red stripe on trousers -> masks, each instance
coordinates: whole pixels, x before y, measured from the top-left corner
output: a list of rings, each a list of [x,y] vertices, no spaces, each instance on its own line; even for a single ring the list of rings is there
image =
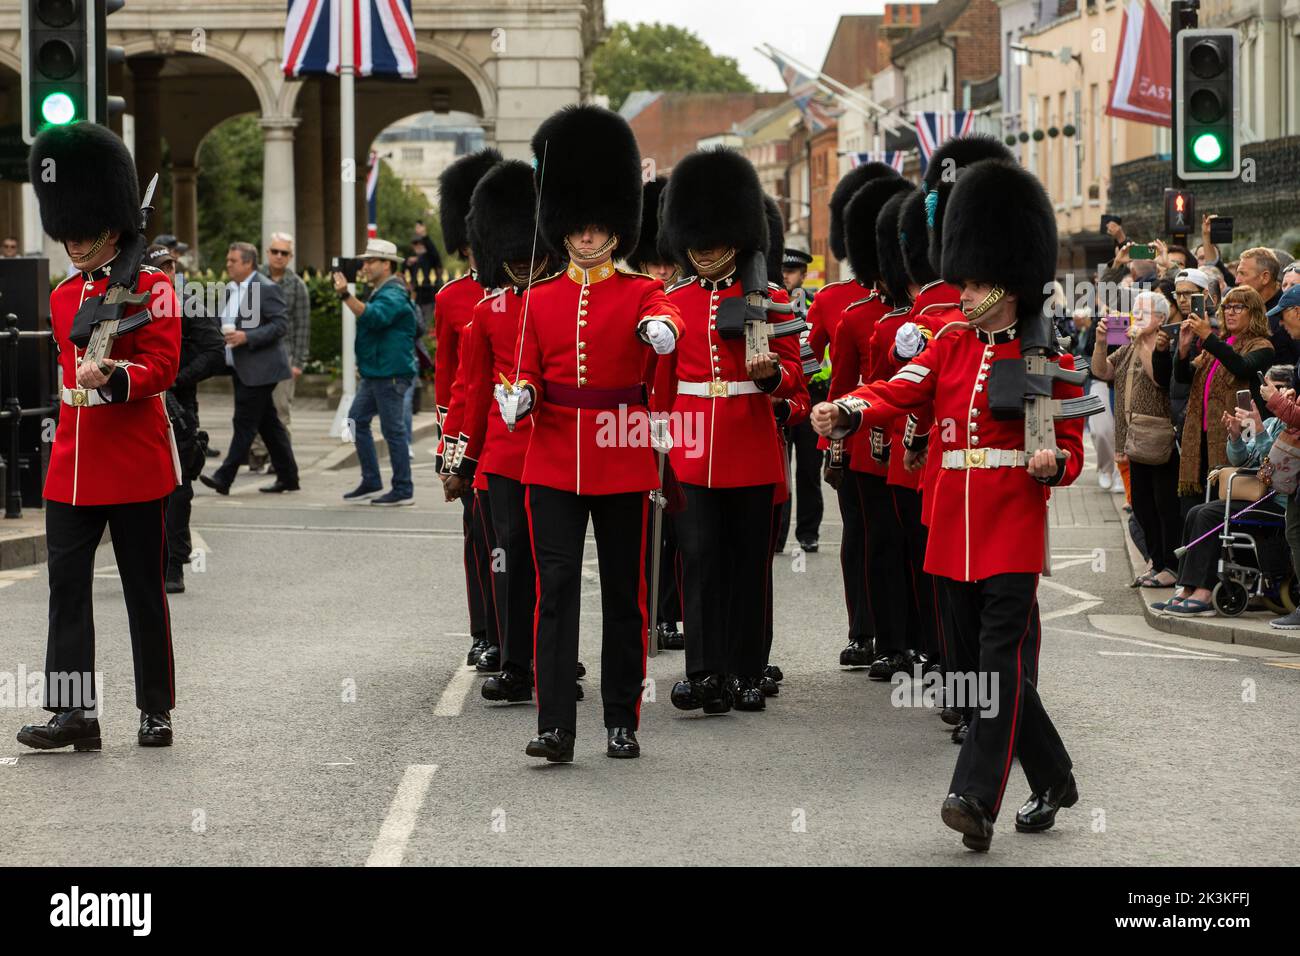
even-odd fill
[[[641,689],[637,694],[635,705],[635,712],[638,728],[647,670],[648,644],[649,639],[648,630],[647,591],[645,570],[646,542],[649,500],[648,495],[642,495],[642,505],[641,538],[638,553],[638,602],[641,615],[641,631],[642,653],[641,657],[642,671]],[[655,561],[660,557],[655,555]]]
[[[536,666],[537,654],[537,639],[540,610],[540,600],[542,592],[540,581],[540,564],[537,557],[533,519],[531,508],[531,486],[525,486],[524,505],[529,528],[530,548],[533,558],[535,572],[535,597],[533,631],[533,679],[536,690],[536,706],[539,711],[541,692],[539,676],[539,670]]]

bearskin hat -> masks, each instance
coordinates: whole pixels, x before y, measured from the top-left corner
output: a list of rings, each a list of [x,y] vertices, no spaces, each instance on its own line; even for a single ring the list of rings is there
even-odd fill
[[[880,178],[898,177],[898,173],[889,165],[873,161],[853,168],[842,177],[836,186],[829,202],[830,215],[829,240],[830,247],[837,260],[844,261],[848,256],[844,233],[844,209],[857,191],[868,182]]]
[[[665,177],[660,176],[644,184],[641,225],[637,247],[627,258],[628,265],[635,271],[643,272],[646,265],[673,260],[660,251],[658,244],[659,234],[659,212],[660,198],[668,181]]]
[[[941,271],[943,223],[948,197],[960,176],[971,164],[986,159],[1014,161],[1014,156],[1002,142],[987,135],[971,135],[947,140],[932,153],[922,183],[922,188],[926,195],[931,265],[934,270]]]
[[[938,279],[939,275],[929,258],[929,235],[924,192],[918,189],[908,194],[902,205],[899,218],[899,241],[907,272],[913,282],[920,286],[924,286]]]
[[[439,178],[439,215],[445,247],[449,254],[456,255],[470,243],[466,225],[472,194],[479,181],[493,166],[502,161],[503,157],[497,149],[487,148],[458,159],[445,169]]]
[[[86,121],[65,126],[49,126],[35,138],[29,153],[29,180],[38,199],[43,230],[54,240],[63,241],[93,238],[106,231],[117,231],[127,239],[138,232],[140,200],[138,177],[135,164],[123,141],[108,128]]]
[[[765,194],[763,198],[764,211],[768,229],[767,269],[769,282],[784,287],[783,269],[784,257],[784,228],[782,212],[776,200]]]
[[[974,163],[963,172],[948,199],[944,230],[942,278],[959,286],[966,279],[999,285],[1019,298],[1017,313],[1023,318],[1038,313],[1048,295],[1055,275],[1058,254],[1057,229],[1052,205],[1039,179],[1013,161],[987,160]]]
[[[848,262],[858,282],[870,286],[881,278],[880,274],[876,235],[876,222],[883,206],[891,197],[912,188],[908,181],[895,174],[874,179],[868,182],[856,192],[844,209],[844,236],[846,241]]]
[[[513,160],[498,163],[480,179],[472,194],[467,222],[468,237],[478,271],[480,284],[487,288],[505,287],[513,283],[503,267],[506,262],[539,262],[552,253],[544,239],[534,230],[536,195],[532,168],[529,163]]]
[[[605,108],[589,105],[575,105],[562,108],[541,123],[530,142],[536,159],[541,203],[541,228],[552,248],[563,250],[566,236],[594,224],[609,230],[618,240],[612,257],[626,259],[637,248],[642,212],[642,174],[639,148],[631,128],[623,117]]]
[[[906,265],[899,235],[901,211],[906,201],[914,197],[917,191],[909,183],[908,188],[894,193],[883,205],[876,221],[876,240],[879,277],[894,305],[898,306],[907,302],[910,277]]]
[[[756,172],[749,160],[735,150],[720,148],[693,152],[675,165],[664,196],[660,219],[661,245],[686,271],[692,269],[687,251],[726,247],[735,249],[738,257],[757,251],[768,254],[768,228],[763,205],[763,192]]]

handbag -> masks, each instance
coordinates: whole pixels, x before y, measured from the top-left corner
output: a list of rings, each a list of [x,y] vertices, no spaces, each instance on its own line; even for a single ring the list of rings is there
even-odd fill
[[[1135,346],[1131,346],[1126,386],[1126,402],[1128,409],[1126,420],[1126,432],[1123,452],[1130,461],[1145,465],[1162,465],[1169,461],[1173,451],[1176,435],[1172,421],[1164,417],[1132,412],[1134,382],[1140,359]]]
[[[1232,500],[1252,502],[1261,499],[1269,491],[1261,473],[1253,476],[1241,476],[1232,481]],[[1227,500],[1229,477],[1234,475],[1241,469],[1231,466],[1227,466],[1214,470],[1206,481],[1217,481],[1218,500]]]
[[[1300,484],[1300,444],[1286,431],[1282,431],[1275,439],[1260,471],[1262,476],[1267,466],[1270,486],[1280,494],[1289,495],[1294,494]]]

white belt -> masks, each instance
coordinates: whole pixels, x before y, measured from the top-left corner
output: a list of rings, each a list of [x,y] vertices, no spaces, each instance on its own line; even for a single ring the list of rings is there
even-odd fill
[[[945,451],[942,456],[942,467],[948,469],[964,470],[974,468],[1025,467],[1028,462],[1025,452],[1021,450],[971,448]]]
[[[749,394],[758,394],[762,391],[753,380],[733,381],[712,380],[707,382],[695,382],[679,381],[677,387],[678,394],[714,398],[723,398]]]
[[[96,406],[110,403],[95,389],[85,389],[79,388],[73,389],[65,387],[61,389],[61,398],[63,403],[71,406],[80,407]]]

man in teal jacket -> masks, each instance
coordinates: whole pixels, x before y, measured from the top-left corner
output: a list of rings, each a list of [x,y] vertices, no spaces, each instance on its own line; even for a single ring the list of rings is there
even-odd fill
[[[418,373],[415,352],[417,316],[403,280],[395,273],[402,261],[393,242],[371,238],[363,254],[358,276],[373,290],[364,304],[348,290],[347,278],[339,272],[333,272],[333,283],[343,302],[357,316],[355,350],[360,382],[349,413],[361,470],[361,483],[342,497],[348,502],[368,502],[378,506],[402,506],[414,504],[409,445],[404,418],[404,399]],[[393,474],[391,489],[385,494],[370,424],[377,413],[380,420],[380,429],[388,447]]]

